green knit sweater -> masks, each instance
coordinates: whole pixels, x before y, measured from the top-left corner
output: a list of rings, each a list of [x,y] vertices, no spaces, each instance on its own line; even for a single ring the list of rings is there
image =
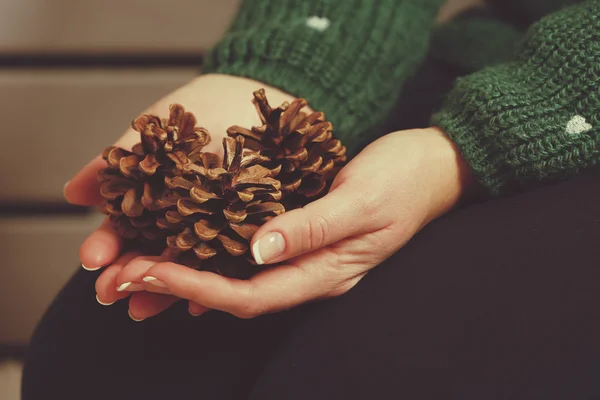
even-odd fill
[[[507,44],[495,37],[494,28],[476,29],[477,24],[467,24],[461,35],[436,35],[447,42],[431,47],[463,60],[465,65],[482,69],[457,81],[444,106],[432,119],[433,124],[441,127],[456,143],[482,184],[493,194],[505,193],[569,176],[600,161],[600,21],[600,0],[493,0],[492,5],[513,16],[514,26],[554,11],[530,27],[511,60],[500,64],[498,54],[506,53],[506,47],[498,52],[482,51],[486,43],[497,45]],[[335,125],[337,135],[351,151],[379,134],[378,130],[389,116],[404,84],[420,65],[427,53],[436,15],[444,0],[245,0],[229,32],[210,54],[205,71],[249,77],[280,88],[294,95],[306,98],[313,108],[324,111]],[[470,34],[480,36],[471,43],[447,43],[452,36],[463,39]],[[489,64],[483,63],[481,53],[497,54]],[[494,21],[505,32],[511,31],[512,39],[518,35],[513,29]],[[489,35],[491,40],[487,43],[480,35]]]

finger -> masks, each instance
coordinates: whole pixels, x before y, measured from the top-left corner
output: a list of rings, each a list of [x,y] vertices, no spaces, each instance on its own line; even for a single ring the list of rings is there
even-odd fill
[[[99,171],[107,166],[105,161],[99,155],[91,161],[66,184],[63,191],[65,198],[69,203],[84,206],[90,206],[100,204],[103,199],[100,193],[100,184],[97,179],[97,175]],[[114,145],[130,150],[140,139],[139,133],[130,128],[126,132]]]
[[[79,172],[65,185],[64,192],[65,199],[72,204],[86,206],[90,206],[100,204],[102,197],[100,194],[100,184],[97,179],[98,171],[106,167],[106,163],[99,155],[89,163]]]
[[[199,271],[173,263],[159,263],[148,270],[146,277],[153,277],[151,284],[158,284],[168,288],[175,296],[193,301],[207,308],[224,311],[242,318],[251,318],[265,313],[269,313],[287,309],[324,295],[318,276],[309,274],[303,270],[294,266],[281,266],[261,273],[247,281],[228,278],[209,272]]]
[[[166,294],[170,294],[166,289],[143,282],[144,275],[147,270],[157,263],[166,261],[165,257],[155,256],[141,256],[133,259],[127,263],[124,268],[122,268],[117,277],[116,282],[118,292],[124,292],[122,291],[133,292],[147,290],[158,293]]]
[[[359,190],[353,189],[347,185],[341,185],[321,199],[307,205],[303,208],[291,211],[278,216],[265,224],[254,235],[251,248],[254,258],[259,265],[277,263],[326,246],[348,237],[368,232],[376,227],[377,221],[373,218],[369,218],[369,210]]]
[[[80,247],[80,258],[83,268],[92,271],[111,264],[116,260],[120,253],[122,248],[122,241],[107,217],[98,229],[89,236]]]
[[[138,292],[132,294],[129,303],[129,316],[135,321],[140,321],[157,315],[170,307],[179,300],[177,297],[149,292]]]
[[[96,281],[95,285],[98,302],[103,305],[110,305],[119,300],[128,296],[129,292],[117,292],[117,278],[120,271],[133,259],[134,259],[140,255],[137,253],[127,253],[120,257],[111,265],[103,271]]]
[[[189,301],[188,310],[188,311],[191,315],[196,317],[201,315],[209,311],[210,309],[192,301]]]

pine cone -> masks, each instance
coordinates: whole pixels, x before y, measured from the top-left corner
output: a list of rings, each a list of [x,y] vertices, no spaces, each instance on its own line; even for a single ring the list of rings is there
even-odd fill
[[[242,166],[261,165],[272,171],[272,175],[281,181],[281,189],[284,194],[283,203],[288,210],[304,205],[325,194],[335,175],[346,161],[346,148],[332,134],[333,127],[322,112],[314,112],[308,115],[301,111],[308,103],[303,99],[296,99],[290,104],[286,102],[278,108],[272,109],[267,100],[264,89],[254,92],[254,103],[263,125],[250,130],[239,126],[233,126],[226,132],[232,137],[243,136],[246,141]]]
[[[180,105],[171,105],[169,120],[163,120],[153,115],[142,115],[132,123],[133,128],[141,134],[141,142],[130,151],[115,147],[106,148],[103,156],[109,166],[99,173],[102,196],[106,199],[103,209],[117,226],[119,234],[138,247],[148,243],[171,259],[183,264],[233,277],[247,278],[257,271],[249,252],[249,242],[258,228],[268,220],[288,209],[299,207],[325,194],[335,175],[346,161],[346,148],[332,136],[332,125],[320,111],[308,114],[301,111],[308,103],[300,98],[272,110],[262,89],[254,92],[254,102],[263,126],[247,129],[235,126],[228,129],[228,137],[223,139],[224,157],[201,151],[211,139],[206,129],[196,127],[196,119]]]
[[[129,151],[113,146],[106,149],[102,155],[109,166],[99,173],[99,179],[102,183],[100,190],[101,194],[106,200],[101,209],[104,213],[108,214],[117,227],[118,232],[123,238],[156,241],[164,240],[167,234],[156,226],[156,212],[165,208],[166,204],[162,201],[166,188],[164,184],[165,177],[182,173],[180,166],[193,162],[204,146],[210,142],[210,136],[204,128],[196,127],[196,119],[192,113],[186,112],[181,105],[175,104],[170,106],[170,115],[168,120],[162,120],[157,116],[145,114],[132,121],[132,128],[141,133],[141,141]]]
[[[256,231],[266,220],[284,212],[284,207],[279,202],[282,196],[280,182],[272,177],[272,172],[263,166],[257,165],[248,167],[242,166],[243,136],[223,139],[224,155],[223,160],[214,153],[201,153],[196,162],[180,165],[184,175],[165,178],[166,184],[170,191],[163,199],[167,207],[175,206],[176,210],[167,211],[163,217],[158,219],[158,227],[171,232],[180,232],[167,238],[168,256],[187,265],[206,270],[211,270],[231,276],[233,272],[224,272],[223,268],[235,263],[238,267],[237,276],[241,273],[240,266],[249,266],[249,242]]]

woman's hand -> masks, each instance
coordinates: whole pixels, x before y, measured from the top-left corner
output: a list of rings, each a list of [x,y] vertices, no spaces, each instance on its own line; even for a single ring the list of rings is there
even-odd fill
[[[340,172],[326,196],[302,208],[278,216],[260,228],[252,239],[252,251],[257,262],[278,265],[259,274],[247,281],[236,280],[170,263],[146,258],[132,261],[118,273],[117,282],[142,282],[148,290],[163,293],[190,300],[190,313],[197,315],[209,309],[221,310],[243,318],[249,318],[290,308],[308,301],[338,296],[345,293],[358,283],[369,271],[401,248],[426,224],[451,209],[459,200],[470,180],[469,172],[454,145],[442,132],[435,128],[392,133],[376,141],[365,149]],[[155,314],[157,309],[146,304],[137,310],[135,315],[144,318]]]
[[[262,87],[266,89],[271,102],[278,105],[284,101],[290,101],[294,97],[256,81],[224,75],[203,75],[163,98],[150,107],[144,112],[164,116],[168,114],[170,104],[179,103],[196,115],[199,125],[204,127],[211,133],[212,141],[204,150],[222,154],[221,138],[225,136],[227,127],[236,124],[246,126],[261,125],[255,110],[251,103],[252,92]],[[122,269],[133,260],[144,263],[145,257],[138,258],[139,254],[122,254],[122,243],[109,221],[105,220],[101,226],[86,239],[80,250],[80,259],[85,269],[94,270],[106,267],[96,283],[98,301],[102,304],[109,304],[128,296],[129,292],[116,290],[122,285],[116,279]],[[96,176],[98,171],[106,167],[105,161],[98,156],[80,171],[64,188],[65,197],[70,203],[88,206],[99,205],[102,200]],[[135,316],[138,309],[151,310],[158,312],[172,303],[176,299],[149,293],[140,292],[131,298],[131,314]],[[115,144],[128,150],[141,140],[139,133],[130,128]],[[141,289],[140,285],[130,285],[129,290]]]

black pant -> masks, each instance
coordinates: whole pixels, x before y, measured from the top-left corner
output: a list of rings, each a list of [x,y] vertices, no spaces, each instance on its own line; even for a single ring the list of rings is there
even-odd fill
[[[50,307],[33,338],[24,374],[24,400],[55,399],[299,399],[600,399],[600,170],[564,183],[458,210],[428,226],[395,256],[371,272],[358,286],[340,298],[250,320],[239,320],[216,311],[195,319],[181,306],[138,324],[128,318],[125,303],[104,307],[96,303],[93,282],[98,274],[79,271]]]

